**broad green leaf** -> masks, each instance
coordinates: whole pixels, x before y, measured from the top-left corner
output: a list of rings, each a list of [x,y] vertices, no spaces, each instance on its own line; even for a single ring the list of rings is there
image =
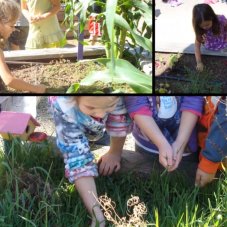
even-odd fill
[[[74,83],[76,84],[72,84],[68,89],[66,92],[67,93],[76,93],[80,87],[80,84],[78,83]]]
[[[115,17],[118,0],[107,0],[106,5],[106,22],[107,32],[109,36],[110,42],[110,47],[111,63],[111,67],[109,68],[111,72],[112,75],[115,67],[115,63],[114,46],[114,17]]]
[[[146,22],[148,26],[152,26],[152,10],[151,6],[150,6],[145,3],[141,1],[133,1],[133,5],[138,8],[144,12],[142,15],[143,15],[144,19]]]
[[[88,86],[91,85],[97,81],[100,81],[104,83],[110,83],[112,82],[112,78],[109,70],[107,68],[106,70],[100,71],[94,71],[90,73],[89,74],[89,75],[85,77],[85,78],[80,81],[80,84],[84,86]]]
[[[135,92],[140,93],[151,93],[152,91],[152,80],[151,76],[149,76],[143,73],[127,61],[122,59],[118,59],[117,58],[114,72],[115,74],[112,81],[112,78],[109,70],[108,69],[103,71],[95,72],[93,72],[83,79],[80,84],[83,85],[91,85],[97,81],[101,81],[104,83],[111,83],[120,84],[125,83],[131,86]],[[95,59],[99,62],[103,64],[108,68],[111,61],[110,59],[107,59],[103,58],[105,59]]]
[[[138,44],[144,48],[145,50],[152,51],[152,43],[149,39],[145,38],[140,35],[135,33],[130,27],[126,20],[122,17],[116,14],[115,17],[115,21],[116,25],[120,26],[121,27],[122,27],[130,32],[134,38],[137,44]]]
[[[80,13],[80,31],[81,33],[84,29],[84,27],[86,23],[87,19],[87,15],[88,7],[94,3],[96,1],[92,0],[80,0],[81,5],[82,7],[79,13]]]
[[[114,29],[114,18],[115,14],[118,1],[116,0],[107,0],[106,3],[106,22],[107,30],[110,40],[113,41],[114,31],[113,33]]]

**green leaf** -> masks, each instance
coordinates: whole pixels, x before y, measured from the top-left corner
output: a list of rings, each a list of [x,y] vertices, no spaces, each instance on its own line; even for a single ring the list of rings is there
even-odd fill
[[[91,85],[97,81],[102,81],[104,83],[110,83],[112,82],[112,78],[109,70],[107,68],[106,70],[100,71],[94,71],[90,73],[89,74],[89,75],[85,77],[85,78],[80,81],[80,84],[84,86],[88,86]]]
[[[66,92],[67,93],[76,93],[80,87],[80,84],[78,83],[74,83],[76,84],[72,84],[68,89]]]
[[[89,5],[91,5],[96,1],[92,0],[80,0],[81,7],[80,14],[80,31],[81,33],[84,29],[87,19],[87,13]]]
[[[104,83],[111,83],[120,84],[125,83],[131,86],[133,90],[137,93],[151,93],[152,91],[152,80],[151,76],[149,76],[140,71],[127,61],[122,59],[116,59],[116,63],[114,71],[114,77],[112,77],[109,70],[108,69],[103,71],[93,72],[83,79],[80,84],[83,85],[91,85],[97,81],[101,81]],[[104,59],[95,59],[99,62],[103,64],[107,67],[110,67],[111,61],[112,60],[108,59],[102,58]]]
[[[106,3],[106,22],[107,30],[109,37],[111,41],[115,41],[113,40],[114,34],[114,18],[115,14],[118,1],[116,0],[107,0]]]
[[[151,6],[150,6],[145,3],[141,1],[133,1],[134,6],[138,8],[144,12],[142,15],[148,26],[152,26],[152,10]]]
[[[115,17],[115,21],[116,25],[117,25],[127,30],[131,33],[135,40],[137,44],[138,44],[146,50],[151,51],[152,51],[152,42],[148,39],[144,37],[143,37],[140,35],[135,33],[130,27],[127,21],[122,17],[116,14]]]

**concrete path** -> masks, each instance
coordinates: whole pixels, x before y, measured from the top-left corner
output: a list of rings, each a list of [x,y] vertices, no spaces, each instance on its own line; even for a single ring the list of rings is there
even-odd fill
[[[194,53],[194,44],[195,36],[192,25],[192,10],[195,4],[204,3],[204,0],[183,0],[183,4],[176,7],[171,7],[170,4],[164,3],[160,0],[156,1],[155,9],[157,16],[160,12],[160,15],[156,17],[155,22],[155,51],[160,52],[169,52],[190,53]],[[227,18],[227,3],[223,3],[219,0],[219,2],[214,4],[210,4],[214,10],[216,14],[224,14]],[[210,55],[227,56],[227,52],[220,52],[208,51],[203,48],[201,50],[204,55]]]

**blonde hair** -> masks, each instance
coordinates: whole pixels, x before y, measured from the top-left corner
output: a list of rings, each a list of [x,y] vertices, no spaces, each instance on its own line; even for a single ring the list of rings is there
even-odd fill
[[[6,23],[10,22],[15,21],[18,19],[21,13],[20,5],[14,0],[0,0],[0,22]]]
[[[14,0],[0,0],[0,23],[6,23],[16,21],[19,17],[21,13],[20,5]],[[3,48],[4,44],[5,41],[1,35],[0,36],[0,48]]]

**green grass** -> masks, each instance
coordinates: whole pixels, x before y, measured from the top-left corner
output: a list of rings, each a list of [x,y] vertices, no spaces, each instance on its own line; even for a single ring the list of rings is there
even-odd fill
[[[212,70],[205,68],[202,72],[198,72],[187,67],[184,67],[185,71],[185,73],[183,77],[178,76],[177,75],[175,80],[171,80],[165,79],[161,80],[157,80],[156,87],[156,92],[159,93],[169,93],[167,92],[176,93],[189,93],[193,94],[206,93],[212,94],[218,93],[222,93],[223,91],[223,83],[220,81],[214,81],[214,73]],[[180,79],[184,79],[188,80],[188,82],[177,80],[177,78]],[[167,87],[166,89],[166,85],[167,83]]]
[[[80,227],[89,226],[90,218],[78,194],[73,185],[69,184],[64,177],[64,166],[63,161],[60,156],[54,153],[52,145],[47,142],[39,145],[35,144],[23,143],[18,140],[14,140],[8,155],[4,155],[0,151],[0,226],[16,226],[20,227],[41,226],[73,226]],[[225,174],[216,182],[203,189],[193,188],[187,187],[184,177],[178,176],[171,180],[166,172],[161,176],[154,173],[149,179],[141,179],[141,177],[129,174],[123,176],[116,175],[112,177],[99,177],[96,181],[99,195],[105,194],[113,200],[116,204],[116,211],[120,217],[127,215],[127,201],[132,195],[139,196],[140,200],[147,206],[148,212],[144,218],[147,222],[149,226],[177,226],[181,227],[202,226],[227,226],[227,178]],[[107,226],[112,226],[109,222]]]

